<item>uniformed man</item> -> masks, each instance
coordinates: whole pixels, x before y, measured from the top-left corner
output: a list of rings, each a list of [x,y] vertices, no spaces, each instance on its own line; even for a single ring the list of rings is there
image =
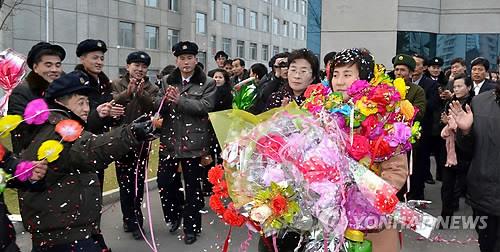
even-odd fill
[[[172,50],[175,57],[177,67],[166,79],[166,92],[165,96],[166,102],[161,111],[162,118],[164,118],[160,141],[160,156],[157,179],[162,206],[166,222],[171,223],[170,232],[175,233],[179,227],[183,218],[183,227],[185,235],[184,240],[187,245],[196,242],[196,237],[201,231],[201,215],[200,211],[204,205],[204,201],[201,189],[201,176],[203,168],[200,164],[201,157],[209,153],[210,137],[210,123],[208,119],[208,113],[214,108],[216,89],[215,82],[206,76],[200,68],[196,66],[197,60],[198,47],[194,42],[182,41],[175,45]],[[184,179],[184,188],[181,183],[181,171]]]
[[[405,81],[407,90],[406,99],[412,103],[418,110],[415,120],[420,122],[424,118],[426,106],[426,101],[425,92],[423,88],[413,83],[411,77],[416,66],[416,62],[412,56],[404,54],[397,54],[392,60],[394,67],[394,74],[396,78],[403,78]],[[415,157],[414,160],[414,166],[413,173],[410,177],[410,181],[411,185],[409,199],[417,199],[421,200],[424,199],[425,177],[425,169],[417,167]],[[400,192],[400,196],[406,192],[407,188],[405,185]],[[413,146],[414,150],[419,146]],[[413,152],[414,157],[417,155]]]
[[[158,98],[159,88],[148,80],[147,73],[151,60],[150,56],[147,53],[140,51],[129,53],[126,62],[126,67],[127,73],[121,78],[114,81],[112,85],[113,93],[113,98],[116,103],[125,107],[125,115],[120,119],[120,124],[129,124],[142,115],[152,113]],[[143,217],[141,209],[141,204],[143,197],[146,166],[149,155],[149,142],[145,142],[133,149],[121,159],[116,161],[116,175],[120,190],[120,200],[123,217],[123,227],[125,232],[132,232],[134,239],[142,239],[141,231],[143,224]]]

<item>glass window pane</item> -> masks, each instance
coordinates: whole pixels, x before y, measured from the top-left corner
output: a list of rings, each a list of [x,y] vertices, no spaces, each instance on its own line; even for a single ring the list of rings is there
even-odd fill
[[[262,45],[262,60],[267,61],[269,60],[269,45]]]
[[[269,16],[267,15],[263,15],[262,18],[262,31],[264,32],[268,32],[269,30],[269,26],[268,28],[269,22]]]
[[[214,35],[212,35],[210,41],[210,48],[212,56],[215,56],[217,49],[216,36]]]
[[[228,54],[230,57],[232,53],[232,40],[229,38],[223,38],[223,46],[222,50]]]
[[[276,34],[277,35],[279,31],[279,20],[277,18],[273,18],[273,34]]]
[[[436,54],[436,34],[420,32],[398,32],[397,41],[397,52],[400,53],[410,53],[408,54],[417,53],[423,55],[427,57],[434,57]]]
[[[169,5],[168,6],[169,10],[174,11],[179,11],[179,0],[168,0]]]
[[[222,6],[222,16],[223,20],[221,20],[225,23],[230,23],[231,21],[231,5],[227,4],[224,3]]]
[[[159,28],[154,26],[145,26],[145,47],[151,49],[158,49],[158,32]]]
[[[273,46],[273,55],[275,55],[279,53],[279,47],[277,46]]]
[[[158,7],[158,1],[156,0],[145,0],[145,5],[149,7]]]
[[[216,20],[216,0],[212,0],[211,3],[211,20]]]
[[[135,34],[134,29],[134,25],[133,23],[123,22],[119,22],[119,44],[120,46],[129,47],[135,47],[135,43],[134,34]]]
[[[237,25],[240,26],[245,26],[245,9],[241,8],[237,8]]]
[[[197,55],[198,62],[202,63],[205,68],[207,67],[206,60],[206,52],[199,52]]]
[[[202,33],[202,34],[206,33],[206,14],[197,12],[196,15],[196,32],[198,33]]]
[[[255,29],[253,30],[257,29],[257,13],[252,11],[250,13],[250,29]]]
[[[178,43],[180,39],[180,31],[178,30],[168,29],[168,45],[170,50],[174,45]]]
[[[287,37],[289,34],[289,23],[288,21],[284,21],[283,24],[283,36]]]
[[[250,55],[250,59],[255,60],[257,59],[257,44],[255,43],[250,43],[249,49]]]
[[[238,40],[237,43],[237,52],[236,57],[241,58],[245,58],[245,43],[244,41]]]

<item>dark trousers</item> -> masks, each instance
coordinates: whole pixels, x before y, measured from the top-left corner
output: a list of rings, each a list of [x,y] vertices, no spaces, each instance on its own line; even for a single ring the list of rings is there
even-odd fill
[[[115,162],[117,179],[120,191],[120,201],[124,224],[131,230],[135,230],[143,226],[143,215],[141,209],[141,204],[143,200],[146,166],[149,155],[148,143],[146,142],[135,148],[119,160]]]
[[[417,160],[418,156],[417,151],[418,153],[418,147],[414,147],[414,151],[412,152],[413,158],[413,168],[412,173],[410,176],[410,189],[407,195],[407,200],[424,200],[425,178],[425,170],[420,166],[419,168],[419,163]],[[404,186],[398,191],[397,195],[400,201],[404,201],[404,195],[407,191],[408,184],[405,182]],[[407,153],[408,159],[408,164],[410,167],[410,163],[411,159],[410,156],[410,152]]]
[[[83,240],[78,240],[80,241],[64,244],[60,244],[52,246],[38,246],[34,245],[32,251],[33,252],[88,252],[101,252],[102,249],[97,242],[96,242],[92,239],[87,239]]]
[[[445,167],[444,166],[446,162],[446,143],[444,139],[439,136],[432,136],[431,138],[430,149],[435,158],[436,164],[436,179],[438,180],[442,180],[442,174]],[[432,178],[432,176],[430,173],[430,169],[429,171],[428,178]]]
[[[165,221],[169,222],[183,218],[184,233],[197,233],[201,232],[201,215],[200,211],[204,205],[204,199],[201,190],[201,175],[204,168],[200,164],[200,158],[172,159],[168,159],[164,157],[160,157],[157,180]],[[180,164],[184,181],[184,189],[181,182],[181,172],[179,172],[179,164]]]
[[[455,166],[453,167],[445,167],[442,172],[442,185],[441,189],[442,211],[441,216],[452,216],[454,211],[458,209],[459,205],[459,201],[460,197],[465,189],[466,180],[466,176],[467,170],[459,168]]]
[[[486,227],[482,227],[479,221],[476,227],[476,232],[478,233],[478,237],[480,249],[481,252],[496,252],[500,251],[500,216],[494,216],[480,210],[473,208],[473,214],[474,218],[485,216],[487,217],[486,223]]]

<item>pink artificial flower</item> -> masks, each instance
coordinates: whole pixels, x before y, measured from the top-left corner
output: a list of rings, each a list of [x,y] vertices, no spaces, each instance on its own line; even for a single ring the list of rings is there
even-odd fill
[[[365,80],[356,80],[356,81],[352,83],[352,85],[348,88],[347,93],[349,96],[355,98],[356,101],[359,97],[365,96],[364,95],[364,91],[368,88],[370,87],[370,83]]]
[[[24,117],[27,124],[41,125],[41,124],[45,123],[51,113],[48,110],[48,106],[45,101],[41,98],[30,101],[27,105],[24,112]]]
[[[34,163],[30,161],[22,161],[24,162],[20,162],[16,167],[15,174],[14,174],[17,179],[22,182],[24,182],[28,180],[32,175],[32,171],[34,167]]]
[[[409,127],[405,124],[400,122],[397,122],[393,124],[393,132],[387,138],[387,140],[390,146],[394,148],[401,144],[404,145],[407,143],[411,136],[411,128]]]

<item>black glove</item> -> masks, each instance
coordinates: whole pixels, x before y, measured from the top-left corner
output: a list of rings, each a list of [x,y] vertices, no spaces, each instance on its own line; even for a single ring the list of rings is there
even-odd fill
[[[155,134],[155,129],[154,127],[150,116],[146,114],[144,114],[132,122],[130,125],[132,132],[138,141],[145,141],[145,140],[149,141],[158,138],[158,134]]]

